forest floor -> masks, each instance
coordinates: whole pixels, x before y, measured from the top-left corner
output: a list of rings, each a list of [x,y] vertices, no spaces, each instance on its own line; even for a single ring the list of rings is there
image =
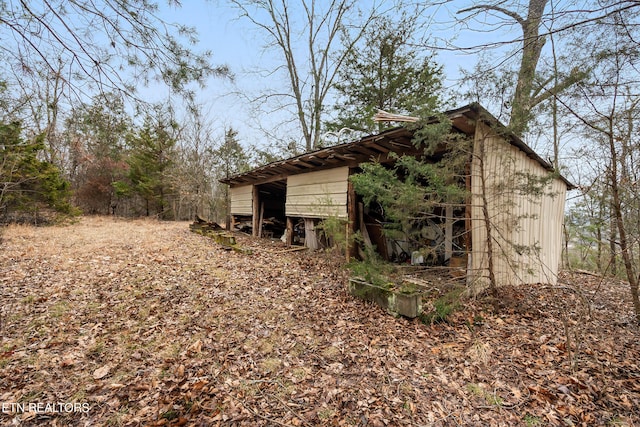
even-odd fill
[[[226,250],[208,238],[190,232],[187,223],[99,218],[83,218],[74,225],[45,227],[11,226],[4,229],[0,246],[0,425],[115,426],[139,425],[270,426],[358,425],[363,426],[640,425],[640,331],[631,312],[627,284],[586,274],[564,273],[558,286],[539,286],[503,289],[499,308],[482,298],[467,301],[444,323],[428,325],[417,319],[394,318],[375,305],[354,298],[345,291],[346,277],[339,261],[325,253],[289,252],[282,243],[239,236],[239,243],[254,250],[251,255]]]

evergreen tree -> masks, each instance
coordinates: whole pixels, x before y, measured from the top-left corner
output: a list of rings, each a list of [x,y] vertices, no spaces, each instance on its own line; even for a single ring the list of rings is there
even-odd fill
[[[249,170],[251,166],[250,159],[248,154],[238,140],[238,132],[230,127],[225,133],[224,140],[222,144],[215,152],[218,179],[225,178]],[[219,193],[217,199],[223,203],[217,203],[218,216],[224,213],[226,223],[229,224],[230,214],[230,203],[228,186],[225,185],[223,188],[219,188]]]
[[[22,129],[20,122],[13,122],[9,124],[0,124],[0,212],[6,221],[11,214],[20,212],[32,214],[35,222],[39,220],[38,214],[43,208],[52,209],[59,213],[72,214],[73,209],[69,202],[70,194],[69,183],[63,179],[59,169],[51,163],[39,160],[38,155],[45,148],[42,135],[32,141],[24,141],[21,135]]]
[[[380,131],[384,125],[373,121],[373,116],[379,109],[402,114],[417,114],[439,110],[442,85],[442,69],[433,62],[432,57],[421,55],[416,49],[409,47],[416,27],[415,18],[404,16],[398,23],[387,18],[381,18],[366,32],[362,49],[352,49],[346,58],[345,65],[339,71],[340,81],[335,86],[341,96],[337,106],[337,119],[327,124],[327,129],[331,131],[347,128],[368,133]]]
[[[248,154],[238,140],[238,132],[232,128],[230,128],[225,132],[224,143],[214,152],[217,158],[218,174],[220,178],[227,177],[250,170],[250,159]]]
[[[137,133],[130,135],[128,139],[130,151],[127,163],[129,167],[128,176],[128,182],[121,181],[115,184],[117,192],[120,196],[137,195],[143,200],[145,214],[149,216],[154,209],[160,218],[167,219],[169,214],[167,208],[167,200],[172,192],[171,182],[168,175],[169,169],[173,162],[173,153],[176,141],[172,134],[172,130],[177,126],[174,122],[161,119],[154,124],[152,117],[147,117],[144,125]]]
[[[417,157],[409,155],[399,156],[392,167],[377,163],[362,163],[362,172],[351,177],[356,193],[362,196],[366,206],[374,202],[381,206],[385,217],[385,233],[390,237],[408,241],[414,246],[420,247],[419,241],[424,240],[422,234],[424,224],[439,226],[443,224],[447,206],[462,206],[467,195],[464,183],[465,166],[470,158],[470,144],[468,139],[452,134],[450,121],[444,116],[438,124],[425,124],[421,121],[411,127],[415,129],[413,144],[423,150],[423,155]],[[438,255],[441,248],[431,248],[431,253],[424,253],[425,257]]]

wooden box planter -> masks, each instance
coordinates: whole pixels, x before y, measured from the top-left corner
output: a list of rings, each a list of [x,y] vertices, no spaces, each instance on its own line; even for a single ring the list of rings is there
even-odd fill
[[[374,285],[358,278],[351,278],[349,281],[348,290],[350,294],[365,300],[373,302],[395,315],[401,315],[410,318],[414,318],[420,315],[422,311],[422,297],[420,293],[416,292],[407,293],[400,290],[394,290]]]
[[[236,245],[236,241],[235,236],[229,233],[223,232],[211,232],[206,234],[212,238],[218,243],[222,245],[231,247]]]

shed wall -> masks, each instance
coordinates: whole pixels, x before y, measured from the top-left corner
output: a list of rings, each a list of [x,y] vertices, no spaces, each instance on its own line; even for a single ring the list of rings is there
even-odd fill
[[[562,228],[567,184],[556,178],[551,179],[539,194],[532,193],[530,184],[549,176],[549,172],[519,149],[508,143],[484,124],[478,122],[475,135],[474,156],[472,163],[472,205],[471,209],[472,227],[472,249],[469,280],[485,287],[489,280],[487,229],[482,208],[484,191],[492,232],[494,273],[498,285],[534,283],[556,283],[561,259],[562,243]],[[484,174],[485,188],[481,185]]]
[[[290,176],[287,179],[287,190],[285,210],[288,217],[325,218],[329,216],[334,216],[347,219],[347,199],[349,167],[340,167],[331,169]]]
[[[246,215],[248,216],[253,215],[253,205],[252,201],[253,185],[244,185],[246,186],[234,187],[230,188],[230,193],[231,215]]]

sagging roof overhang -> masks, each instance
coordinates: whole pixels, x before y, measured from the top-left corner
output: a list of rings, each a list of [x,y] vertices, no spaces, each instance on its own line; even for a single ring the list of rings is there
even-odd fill
[[[405,127],[395,127],[374,135],[369,135],[355,141],[320,149],[287,159],[273,162],[255,169],[220,180],[221,183],[227,184],[233,187],[252,184],[264,184],[284,180],[287,176],[319,170],[343,166],[356,167],[363,162],[376,161],[385,162],[390,160],[389,153],[417,155],[422,154],[422,150],[416,148],[412,142],[413,136],[413,131]],[[451,122],[453,131],[473,136],[475,132],[475,125],[478,120],[485,122],[506,138],[510,143],[522,151],[548,171],[553,172],[554,168],[551,164],[543,159],[518,137],[510,131],[485,109],[476,103],[443,113]],[[569,190],[576,187],[560,174],[559,178],[566,184]],[[437,123],[441,117],[432,117],[426,123]]]
[[[417,151],[412,143],[413,133],[404,127],[397,127],[375,135],[370,135],[355,141],[320,149],[287,159],[273,162],[241,174],[235,175],[219,181],[234,186],[262,183],[266,183],[283,179],[291,175],[343,166],[355,166],[373,159],[384,161],[391,152]]]

